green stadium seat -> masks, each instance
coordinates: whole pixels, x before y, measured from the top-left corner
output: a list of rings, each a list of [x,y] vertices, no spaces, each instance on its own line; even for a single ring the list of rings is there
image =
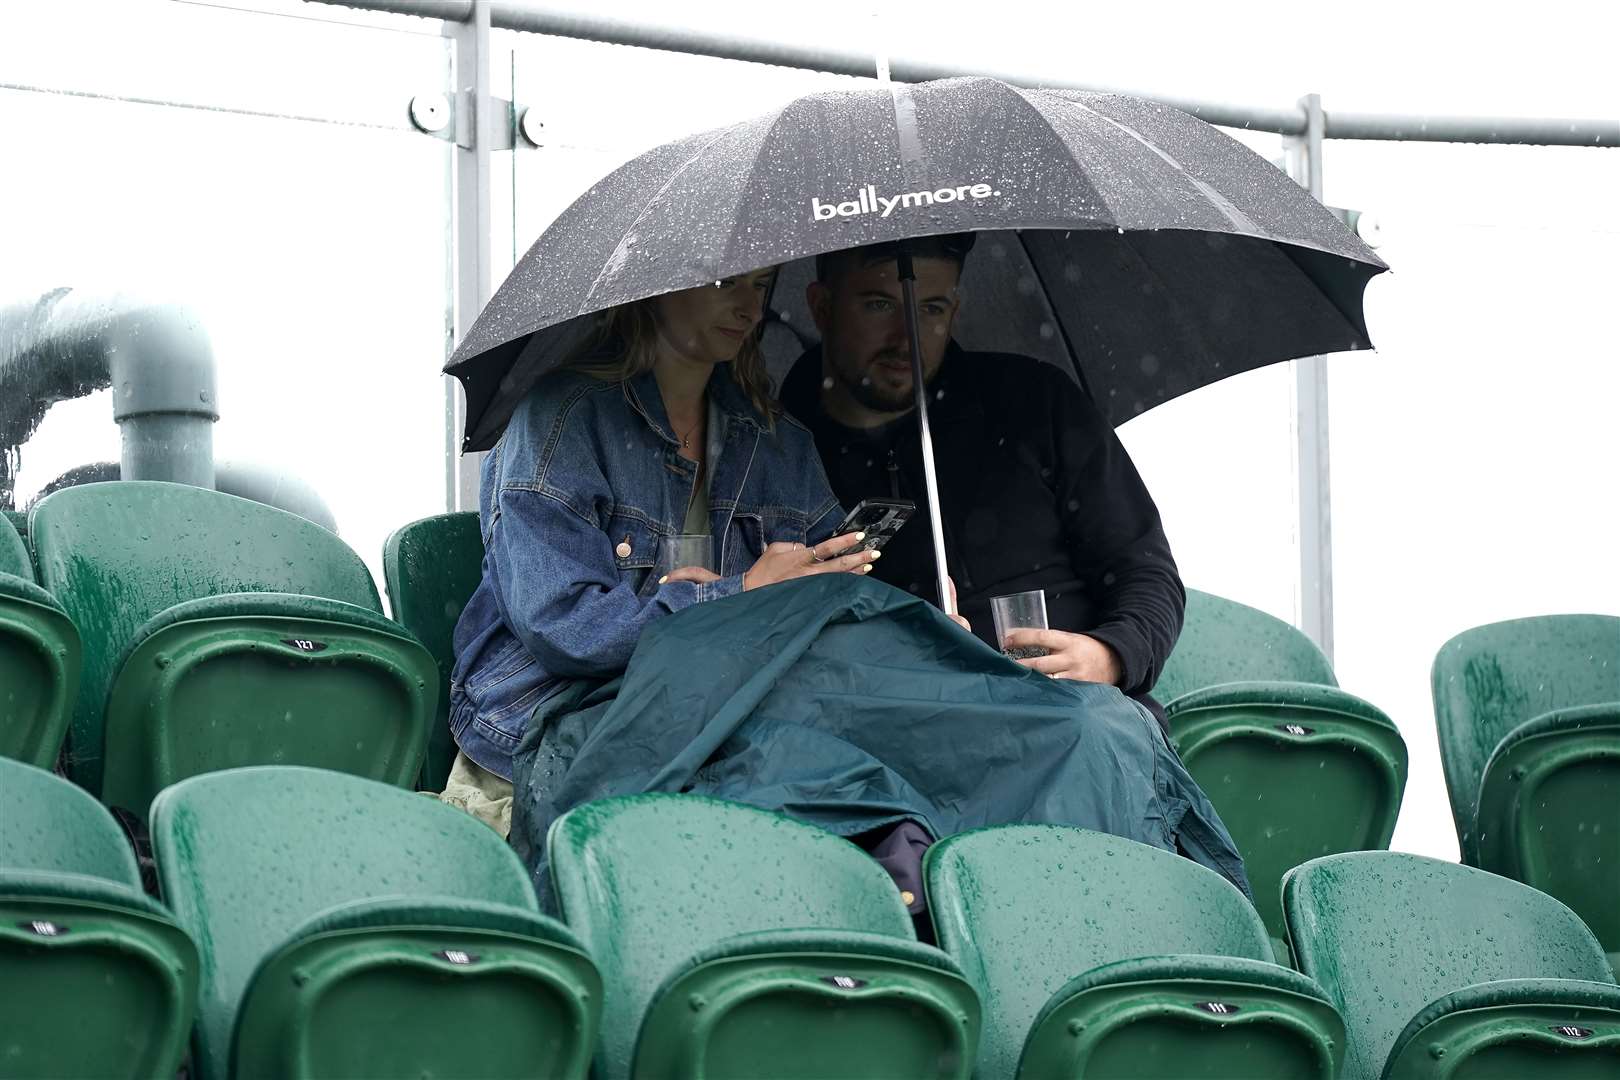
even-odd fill
[[[1589,922],[1620,970],[1620,800],[1614,795],[1620,774],[1620,730],[1613,721],[1620,712],[1620,617],[1576,614],[1524,618],[1473,628],[1447,641],[1434,660],[1431,685],[1445,776],[1464,863],[1519,879],[1559,898]]]
[[[437,713],[430,729],[421,783],[424,790],[442,791],[457,752],[449,727],[449,688],[454,660],[453,633],[462,610],[482,579],[483,544],[477,512],[457,512],[418,520],[396,530],[385,541],[383,571],[392,616],[421,641],[436,660],[440,676]]]
[[[1620,1076],[1620,995],[1598,941],[1575,914],[1556,900],[1523,884],[1473,868],[1403,853],[1362,852],[1323,857],[1292,870],[1284,882],[1284,908],[1291,940],[1301,971],[1317,980],[1338,1003],[1349,1024],[1344,1080],[1559,1078],[1565,1080]]]
[[[1286,959],[1279,884],[1285,871],[1311,858],[1351,850],[1388,848],[1404,793],[1408,764],[1407,746],[1393,722],[1377,707],[1338,688],[1326,656],[1299,629],[1254,608],[1190,589],[1183,631],[1154,692],[1165,703],[1172,743],[1221,816],[1243,856],[1256,901],[1280,958]]]
[[[137,863],[118,825],[103,806],[72,783],[29,765],[0,759],[0,1002],[4,1002],[5,1020],[0,1025],[0,1077],[173,1077],[186,1051],[197,1000],[199,965],[195,946],[164,909],[142,893]]]
[[[1192,691],[1229,682],[1248,681],[1274,681],[1337,686],[1337,679],[1326,657],[1309,637],[1292,625],[1252,607],[1199,590],[1188,589],[1182,632],[1152,692],[1159,701],[1168,703]]]
[[[432,657],[404,628],[384,618],[374,584],[362,561],[335,535],[299,517],[249,500],[186,485],[132,481],[83,485],[54,492],[33,509],[31,522],[41,583],[54,594],[77,625],[84,642],[83,676],[68,738],[70,776],[110,804],[143,814],[156,791],[190,774],[250,764],[307,764],[408,786],[418,775],[438,680]]]
[[[7,510],[0,513],[13,527],[15,531],[22,540],[26,548],[28,541],[27,513],[21,511]]]
[[[1059,826],[1007,826],[966,832],[935,843],[924,859],[926,889],[938,939],[974,981],[984,1005],[985,1021],[976,1076],[1040,1080],[1075,1077],[1192,1078],[1333,1078],[1343,1053],[1344,1025],[1327,996],[1310,979],[1275,963],[1263,922],[1242,894],[1220,876],[1174,854],[1106,834]]]
[[[0,521],[0,756],[48,768],[54,765],[65,736],[76,696],[80,672],[81,650],[79,634],[59,602],[36,584],[31,559],[19,535],[7,524]]]
[[[602,998],[601,980],[573,933],[541,915],[522,862],[487,826],[437,801],[383,784],[330,771],[291,767],[256,767],[197,775],[164,790],[152,804],[151,832],[163,893],[178,919],[202,943],[204,980],[193,1067],[203,1080],[245,1077],[586,1076]]]
[[[645,794],[600,800],[574,809],[552,824],[547,840],[551,876],[562,913],[597,958],[606,986],[602,1039],[594,1075],[600,1080],[659,1080],[669,1077],[878,1080],[969,1076],[980,1025],[977,997],[955,964],[937,950],[917,943],[910,917],[888,873],[854,844],[811,826],[751,807],[690,795]]]
[[[1620,974],[1620,854],[1620,702],[1555,710],[1518,725],[1499,743],[1485,767],[1478,800],[1477,865],[1538,888],[1568,904],[1598,936],[1608,953],[1612,968]]]

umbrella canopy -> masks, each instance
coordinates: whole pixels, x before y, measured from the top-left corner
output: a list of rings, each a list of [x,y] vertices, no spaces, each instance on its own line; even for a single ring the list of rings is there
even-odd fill
[[[1114,424],[1192,389],[1245,370],[1294,357],[1370,347],[1361,304],[1365,283],[1387,266],[1334,216],[1265,160],[1208,124],[1170,107],[1125,96],[1016,88],[990,78],[966,78],[808,95],[763,116],[663,145],[632,160],[595,184],[549,227],[514,268],[445,366],[463,382],[469,402],[464,450],[488,449],[528,390],[590,333],[594,314],[620,304],[848,247],[958,231],[983,233],[963,281],[969,297],[956,333],[965,346],[1027,353],[1069,369]],[[782,315],[798,333],[772,347],[778,370],[814,327],[790,306]],[[809,268],[791,268],[778,293],[796,304]]]

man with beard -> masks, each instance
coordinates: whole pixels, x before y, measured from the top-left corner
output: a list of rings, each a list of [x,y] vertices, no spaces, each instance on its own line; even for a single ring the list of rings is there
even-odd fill
[[[1116,685],[1164,721],[1163,709],[1148,695],[1180,633],[1186,597],[1155,506],[1117,436],[1080,389],[1062,371],[1025,356],[963,351],[950,336],[961,301],[958,285],[972,233],[909,240],[915,273],[923,372],[928,391],[948,568],[959,591],[958,607],[981,639],[996,645],[988,601],[995,596],[1043,588],[1051,631],[1017,630],[1008,646],[1038,646],[1050,651],[1018,662],[1050,676]],[[896,245],[882,244],[820,256],[807,299],[823,343],[802,356],[784,384],[781,401],[812,430],[834,492],[847,509],[867,498],[906,498],[918,503],[918,514],[885,547],[872,575],[937,603],[937,587]]]

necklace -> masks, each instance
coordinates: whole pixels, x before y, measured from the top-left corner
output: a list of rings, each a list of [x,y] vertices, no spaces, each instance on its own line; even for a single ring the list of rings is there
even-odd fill
[[[671,427],[680,438],[681,442],[681,449],[688,449],[690,446],[690,439],[695,433],[698,427],[701,426],[705,418],[704,408],[700,406],[697,418],[688,430],[685,435],[681,435],[679,431],[674,429],[674,423],[671,419]]]

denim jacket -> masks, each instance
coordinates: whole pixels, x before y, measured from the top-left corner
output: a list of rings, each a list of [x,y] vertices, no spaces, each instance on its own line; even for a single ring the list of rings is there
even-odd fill
[[[771,432],[723,363],[711,378],[708,393],[725,430],[709,433],[720,454],[709,458],[710,531],[718,543],[715,583],[658,582],[673,567],[657,566],[658,538],[681,533],[697,474],[696,464],[681,457],[655,379],[650,373],[619,383],[567,371],[546,377],[516,410],[504,434],[483,464],[480,507],[484,577],[459,618],[454,637],[450,724],[459,747],[482,767],[510,779],[512,756],[536,707],[573,678],[614,676],[625,668],[644,626],[661,615],[742,591],[742,577],[771,541],[815,544],[833,535],[843,513],[830,489],[809,431],[782,413]]]

